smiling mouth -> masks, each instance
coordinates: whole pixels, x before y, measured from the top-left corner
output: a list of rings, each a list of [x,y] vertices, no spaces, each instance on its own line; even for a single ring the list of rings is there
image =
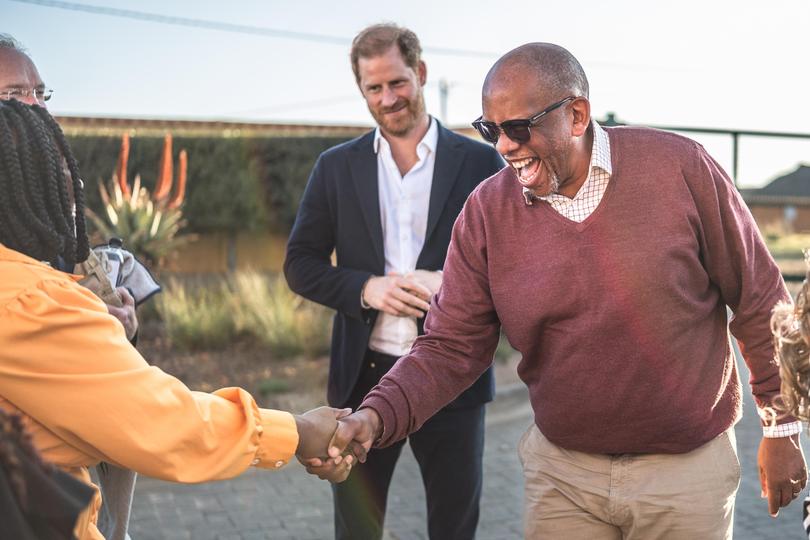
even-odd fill
[[[510,161],[510,165],[515,169],[519,181],[524,185],[530,185],[537,177],[541,169],[541,161],[536,158],[530,157],[522,159]]]
[[[385,111],[384,110],[384,114],[393,114],[401,111],[407,108],[408,103],[403,103],[399,105],[397,105]]]

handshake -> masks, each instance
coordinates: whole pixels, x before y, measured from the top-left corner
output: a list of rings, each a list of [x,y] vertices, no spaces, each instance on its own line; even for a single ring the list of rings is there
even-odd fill
[[[309,411],[301,415],[294,415],[299,438],[296,456],[309,473],[334,483],[343,482],[348,476],[355,461],[365,462],[366,456],[372,445],[382,434],[382,421],[374,409],[365,408],[352,413],[351,409],[336,409],[324,406]]]

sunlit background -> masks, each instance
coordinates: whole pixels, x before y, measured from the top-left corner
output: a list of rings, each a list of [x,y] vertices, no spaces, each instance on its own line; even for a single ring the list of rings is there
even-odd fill
[[[232,0],[228,2],[100,0],[76,2],[0,0],[0,31],[11,33],[26,45],[46,81],[56,92],[50,107],[57,114],[149,118],[234,119],[263,122],[371,125],[371,119],[356,88],[347,57],[352,36],[367,24],[390,20],[412,28],[422,40],[429,79],[425,92],[429,110],[452,126],[467,124],[480,114],[480,87],[484,74],[499,55],[527,41],[551,41],[565,46],[579,58],[590,78],[592,108],[597,119],[612,111],[620,121],[639,124],[810,133],[810,103],[804,96],[810,84],[808,29],[810,5],[806,0],[781,0],[772,2],[684,0],[668,3],[630,0],[565,2],[460,0],[395,2],[303,0],[293,1]],[[741,138],[738,183],[743,187],[758,186],[810,159],[810,140]],[[731,170],[731,141],[727,136],[696,136],[725,167]],[[440,83],[446,81],[446,101],[440,102]]]

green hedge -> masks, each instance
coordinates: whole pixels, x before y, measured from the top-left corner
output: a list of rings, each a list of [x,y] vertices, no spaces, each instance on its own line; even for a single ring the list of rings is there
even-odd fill
[[[173,143],[176,172],[178,152],[185,147],[188,153],[188,172],[187,195],[184,210],[190,232],[235,232],[266,228],[282,234],[289,232],[307,179],[317,157],[325,149],[345,141],[346,137],[247,138],[175,137]],[[85,182],[88,205],[97,212],[101,210],[98,181],[108,181],[116,164],[121,138],[97,136],[71,136],[69,140]],[[151,190],[155,184],[163,141],[163,137],[131,137],[128,171],[130,183],[139,172],[143,185]]]

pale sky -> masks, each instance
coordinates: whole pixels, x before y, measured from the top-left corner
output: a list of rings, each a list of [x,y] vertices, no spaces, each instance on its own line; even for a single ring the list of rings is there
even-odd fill
[[[268,29],[264,36],[158,23],[83,12],[9,0],[0,0],[0,32],[10,33],[26,45],[47,84],[56,90],[49,107],[56,114],[103,116],[211,119],[373,125],[356,87],[347,57],[352,36],[368,24],[389,20],[411,28],[420,36],[428,69],[426,100],[429,111],[439,117],[439,78],[450,83],[447,117],[449,126],[467,124],[480,115],[480,88],[484,75],[499,55],[529,41],[550,41],[568,48],[581,62],[590,79],[592,111],[597,119],[611,111],[628,123],[810,133],[810,102],[806,96],[810,83],[810,1],[684,0],[673,2],[584,0],[579,2],[418,0],[407,2],[298,0],[294,1],[231,0],[227,2],[134,0],[78,0],[74,3]],[[810,140],[742,139],[739,182],[744,187],[759,185],[810,160]],[[731,168],[731,138],[695,136],[730,172]],[[280,32],[313,34],[338,38],[339,43],[278,37]],[[477,55],[441,54],[441,49],[476,51]]]

